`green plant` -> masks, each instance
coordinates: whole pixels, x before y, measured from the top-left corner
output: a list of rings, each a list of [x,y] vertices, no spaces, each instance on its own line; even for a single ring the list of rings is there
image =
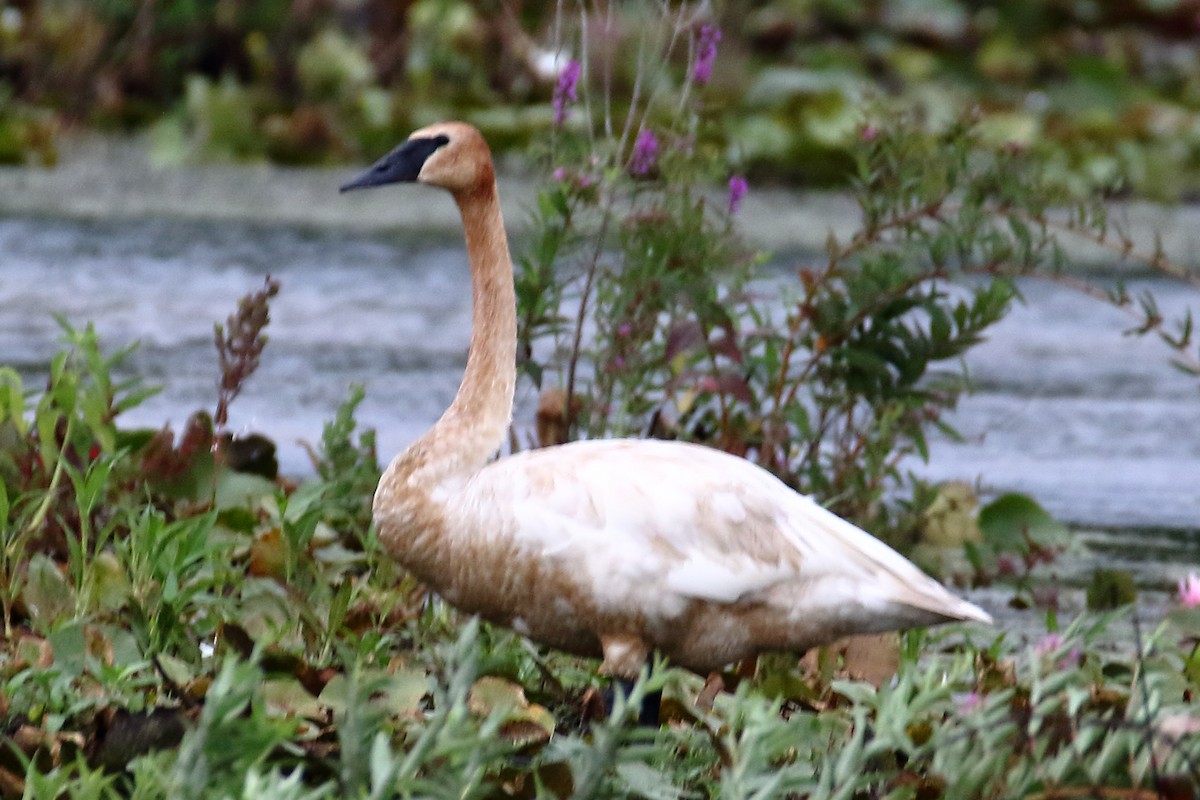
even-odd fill
[[[47,388],[31,406],[19,376],[11,369],[0,370],[4,401],[0,409],[0,474],[3,478],[3,540],[0,549],[0,577],[6,636],[12,633],[12,607],[23,583],[24,564],[30,553],[38,550],[67,557],[80,599],[86,596],[91,573],[85,567],[113,533],[114,522],[105,507],[129,473],[123,462],[124,449],[138,439],[118,430],[115,421],[118,415],[158,390],[143,388],[138,380],[116,381],[113,376],[131,350],[103,356],[94,329],[89,325],[81,332],[60,318],[67,347],[50,362]]]
[[[6,619],[0,659],[0,794],[83,798],[250,797],[955,797],[1171,795],[1200,781],[1195,694],[1200,690],[1197,610],[1177,607],[1151,626],[1128,609],[1060,625],[1050,612],[1045,635],[1025,642],[1012,633],[912,632],[899,639],[886,679],[857,681],[848,656],[763,657],[755,676],[721,675],[730,691],[714,693],[695,676],[654,663],[603,720],[590,717],[584,697],[603,682],[589,661],[538,651],[515,634],[461,618],[384,558],[370,526],[370,497],[379,474],[373,438],[353,418],[364,391],[354,388],[312,452],[316,474],[298,486],[234,472],[213,457],[213,421],[197,414],[182,433],[124,430],[119,415],[151,391],[119,378],[125,351],[106,357],[93,332],[64,326],[67,347],[48,364],[45,392],[30,392],[14,370],[0,366],[0,594]],[[718,29],[690,5],[622,8],[638,24],[622,37],[604,16],[561,19],[562,42],[602,42],[565,69],[546,112],[558,121],[542,158],[550,173],[518,279],[525,374],[542,387],[557,387],[569,435],[646,434],[689,438],[741,453],[897,540],[920,520],[933,494],[901,470],[968,385],[956,363],[1018,299],[1019,278],[1057,279],[1131,312],[1135,331],[1160,336],[1183,369],[1196,367],[1190,316],[1167,322],[1151,299],[1096,288],[1063,269],[1058,236],[1083,235],[1123,256],[1136,249],[1095,201],[1074,202],[1042,174],[1039,152],[995,146],[974,118],[936,127],[876,104],[855,121],[847,168],[863,216],[860,229],[782,277],[738,242],[735,225],[746,186],[726,165],[725,113],[714,69]],[[1027,584],[1067,535],[1027,497],[1003,496],[980,511],[981,542],[970,544],[978,579],[994,579],[1004,558],[1020,558]],[[218,335],[225,409],[263,352],[269,282]],[[304,80],[327,99],[362,72],[344,40],[328,41],[309,52]],[[652,689],[664,690],[664,727],[636,727],[630,711]],[[1194,281],[1156,251],[1146,257],[1146,268]]]
[[[309,455],[318,475],[329,487],[331,501],[343,505],[343,516],[330,522],[338,529],[365,530],[370,526],[370,500],[380,476],[374,431],[368,430],[358,432],[357,442],[354,437],[357,426],[354,417],[355,410],[365,397],[364,387],[356,385],[351,387],[348,399],[339,407],[334,419],[324,426],[319,452],[309,447]]]
[[[923,123],[880,102],[863,107],[849,177],[862,216],[858,230],[846,239],[829,238],[824,258],[797,266],[791,283],[775,273],[781,296],[766,294],[760,269],[763,260],[740,245],[733,222],[747,185],[724,161],[718,108],[706,100],[713,26],[687,5],[643,10],[634,32],[606,42],[610,52],[630,54],[644,71],[651,59],[669,66],[651,82],[639,71],[630,95],[617,94],[614,58],[591,55],[582,33],[607,24],[585,11],[561,23],[564,49],[581,54],[563,70],[555,100],[557,127],[542,162],[551,174],[536,207],[530,248],[519,260],[517,283],[524,371],[537,384],[561,387],[569,438],[643,434],[697,440],[753,459],[801,492],[815,494],[840,513],[900,541],[911,540],[921,505],[890,509],[882,500],[912,481],[900,467],[910,456],[927,457],[930,431],[955,435],[942,418],[970,387],[958,362],[1018,300],[1018,277],[1058,280],[1131,311],[1128,294],[1108,292],[1064,271],[1059,235],[1081,235],[1127,254],[1134,249],[1127,236],[1114,231],[1095,196],[1078,199],[1045,175],[1039,155],[1019,147],[991,145],[970,116],[932,131]],[[1196,369],[1189,314],[1169,333],[1151,297],[1141,299],[1138,332],[1156,331],[1178,354],[1183,368]],[[1164,273],[1195,281],[1156,250],[1146,264]],[[719,201],[705,187],[733,172],[727,199]],[[576,307],[572,320],[561,317],[564,300]]]

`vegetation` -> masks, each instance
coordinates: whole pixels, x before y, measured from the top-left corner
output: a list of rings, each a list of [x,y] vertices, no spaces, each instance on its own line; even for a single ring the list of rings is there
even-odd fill
[[[91,329],[62,321],[65,344],[35,391],[12,369],[0,366],[0,720],[0,797],[256,798],[525,797],[1192,797],[1199,782],[1200,584],[1188,583],[1164,619],[1141,618],[1110,576],[1095,590],[1097,611],[1063,622],[1034,584],[1070,536],[1028,497],[998,497],[979,512],[977,532],[948,533],[947,497],[899,469],[968,387],[955,364],[1018,299],[1017,278],[1060,280],[1130,312],[1133,332],[1159,336],[1178,367],[1200,375],[1191,319],[1164,320],[1151,299],[1095,288],[1062,271],[1061,236],[1083,236],[1128,257],[1133,249],[1096,200],[1111,183],[1084,186],[1043,147],[995,144],[986,117],[958,116],[938,122],[880,100],[855,117],[841,151],[863,217],[860,230],[802,268],[783,298],[764,298],[755,271],[761,260],[737,241],[735,221],[754,159],[731,165],[722,54],[742,40],[688,8],[642,8],[608,60],[581,44],[603,19],[558,17],[556,46],[581,57],[562,63],[544,97],[546,144],[532,155],[547,175],[529,248],[518,254],[523,373],[550,397],[542,440],[623,434],[685,437],[745,455],[900,545],[941,543],[966,555],[943,573],[954,583],[999,582],[1044,622],[1045,636],[1024,642],[999,630],[963,627],[839,644],[810,654],[770,655],[722,677],[728,692],[669,665],[654,664],[606,717],[595,712],[595,664],[536,649],[511,633],[459,617],[383,555],[370,525],[369,498],[380,471],[372,437],[353,420],[362,390],[353,391],[312,452],[315,476],[297,486],[242,458],[220,420],[270,348],[264,336],[277,281],[246,297],[215,337],[221,368],[217,409],[195,414],[181,433],[126,429],[120,416],[154,390],[116,376],[128,351],[106,352]],[[148,41],[168,17],[185,20],[203,4],[144,5],[139,19]],[[645,692],[666,689],[661,727],[638,727],[634,710]],[[202,84],[232,97],[277,71]],[[1183,281],[1196,279],[1153,251],[1144,266]],[[229,6],[215,27],[248,24],[249,6]],[[817,5],[822,26],[858,13]],[[461,4],[443,2],[439,26],[461,19]],[[765,6],[738,10],[746,28],[762,22]],[[100,3],[87,14],[131,12],[123,3]],[[187,81],[188,62],[154,76]],[[46,5],[46,13],[84,13],[66,3]],[[309,42],[302,25],[280,41]]]
[[[551,47],[559,4],[452,0],[373,0],[290,2],[8,0],[0,17],[0,162],[53,162],[58,131],[81,125],[121,129],[153,127],[161,158],[272,159],[286,164],[372,158],[418,124],[454,116],[477,123],[500,148],[521,150],[551,129],[556,50]],[[1200,25],[1190,0],[1139,0],[1127,3],[1006,0],[995,4],[957,0],[730,0],[716,5],[723,55],[709,87],[719,137],[753,177],[842,185],[853,164],[852,152],[863,99],[892,96],[934,128],[978,108],[982,134],[994,142],[1015,141],[1040,151],[1046,171],[1079,184],[1123,178],[1128,189],[1157,198],[1191,196],[1200,184],[1200,69],[1193,52]],[[637,27],[640,4],[619,4],[591,30],[592,44],[621,39]],[[614,61],[613,86],[625,92],[638,82],[633,59]]]
[[[91,332],[65,328],[69,348],[54,361],[46,392],[28,396],[10,370],[3,371],[5,412],[2,576],[5,635],[0,671],[5,747],[0,754],[0,793],[7,797],[249,798],[534,796],[1065,797],[1096,795],[1190,797],[1200,752],[1192,703],[1200,684],[1200,615],[1182,606],[1144,631],[1125,610],[1080,618],[1061,630],[1049,612],[1047,635],[1035,643],[1019,643],[993,631],[912,632],[889,646],[830,649],[803,659],[763,658],[755,678],[725,675],[732,692],[707,697],[699,677],[656,664],[604,720],[587,715],[586,691],[599,681],[588,664],[530,648],[512,634],[463,620],[396,571],[371,537],[363,501],[377,472],[370,436],[357,433],[351,416],[358,393],[326,429],[316,462],[320,477],[297,488],[231,470],[194,441],[210,429],[195,424],[177,445],[167,432],[123,431],[115,420],[144,393],[137,384],[115,385],[111,376],[122,355],[104,356]],[[665,686],[664,728],[638,728],[634,711],[644,691]]]

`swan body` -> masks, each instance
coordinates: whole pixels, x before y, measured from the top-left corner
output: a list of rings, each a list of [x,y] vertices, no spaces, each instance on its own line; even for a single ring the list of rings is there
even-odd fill
[[[461,211],[472,276],[473,326],[466,370],[457,397],[434,427],[391,462],[381,479],[372,508],[380,539],[391,555],[450,603],[546,645],[581,655],[603,657],[602,671],[622,677],[635,677],[651,651],[658,650],[673,662],[703,673],[766,650],[800,651],[848,635],[967,620],[991,622],[988,613],[956,597],[882,542],[787,487],[777,477],[741,458],[698,445],[654,440],[594,440],[532,450],[493,461],[511,420],[515,379],[516,312],[511,260],[498,203],[492,159],[482,135],[470,125],[451,122],[422,129],[342,189],[415,181],[449,190]]]

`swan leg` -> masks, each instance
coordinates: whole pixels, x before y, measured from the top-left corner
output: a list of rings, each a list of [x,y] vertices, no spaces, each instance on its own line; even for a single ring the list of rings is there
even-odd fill
[[[660,724],[660,714],[662,699],[662,689],[647,693],[643,696],[638,715],[638,725],[642,727],[658,728]],[[614,681],[614,685],[605,692],[608,709],[612,708],[614,700],[613,695],[616,685],[620,686],[626,697],[631,695],[636,681],[628,678],[616,677]]]
[[[726,689],[724,680],[722,676],[719,672],[712,672],[707,677],[705,683],[698,696],[696,702],[696,706],[704,711],[712,711],[717,696]]]
[[[649,656],[651,647],[640,637],[633,634],[622,633],[613,635],[604,634],[600,636],[603,658],[599,671],[601,674],[629,679],[636,679]]]
[[[646,663],[650,653],[651,648],[640,636],[624,633],[613,635],[600,635],[603,659],[599,672],[612,677],[622,688],[627,697],[631,694],[637,677]],[[645,694],[639,713],[638,723],[643,726],[658,727],[662,692],[660,690]],[[613,704],[613,687],[605,692],[606,708],[611,711]]]

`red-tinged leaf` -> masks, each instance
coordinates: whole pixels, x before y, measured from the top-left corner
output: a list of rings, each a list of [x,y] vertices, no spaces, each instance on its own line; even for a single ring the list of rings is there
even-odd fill
[[[695,382],[695,391],[706,393],[728,395],[741,402],[753,403],[753,395],[750,386],[742,376],[731,374],[723,374],[719,375],[702,375]]]
[[[746,380],[740,375],[725,374],[717,377],[716,382],[717,392],[731,396],[737,400],[748,404],[753,402],[753,395],[750,387]]]
[[[569,763],[560,761],[543,764],[538,768],[537,772],[541,785],[556,797],[562,799],[570,797],[574,794],[574,783],[572,770]]]
[[[679,354],[695,346],[703,340],[703,332],[699,323],[693,320],[685,320],[673,326],[668,333],[664,355],[664,359],[669,362]]]
[[[709,345],[710,351],[717,355],[721,355],[726,357],[738,364],[742,364],[744,360],[742,352],[736,341],[732,336],[724,335],[710,342]]]

